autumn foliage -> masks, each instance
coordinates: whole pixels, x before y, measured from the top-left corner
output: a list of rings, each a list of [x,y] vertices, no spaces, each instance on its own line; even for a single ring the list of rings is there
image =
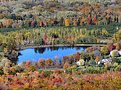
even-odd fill
[[[65,26],[70,26],[70,20],[71,19],[68,18],[64,19]]]
[[[4,27],[8,27],[12,26],[13,22],[13,20],[11,19],[6,19],[3,21],[3,25]]]
[[[35,71],[33,72],[27,72],[19,73],[16,75],[4,75],[0,77],[0,89],[3,90],[7,90],[5,89],[12,90],[27,90],[41,90],[39,89],[46,90],[58,89],[63,90],[61,89],[71,90],[69,89],[76,90],[80,89],[89,90],[110,90],[110,88],[112,88],[116,90],[120,90],[121,86],[120,87],[121,79],[121,72],[109,72],[102,74],[88,74],[84,75],[73,74],[67,74],[62,71],[43,71],[41,72]],[[77,75],[79,76],[77,77],[76,75]]]

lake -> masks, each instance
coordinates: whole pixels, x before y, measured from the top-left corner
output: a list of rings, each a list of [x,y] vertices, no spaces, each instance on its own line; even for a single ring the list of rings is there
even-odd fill
[[[23,62],[28,61],[28,60],[32,62],[36,62],[40,59],[48,59],[49,58],[54,60],[54,59],[56,56],[60,58],[58,59],[62,59],[64,56],[68,56],[77,53],[75,52],[80,52],[84,50],[85,52],[86,47],[51,47],[47,48],[31,48],[23,50],[20,51],[21,54],[18,58],[17,64],[19,64]]]

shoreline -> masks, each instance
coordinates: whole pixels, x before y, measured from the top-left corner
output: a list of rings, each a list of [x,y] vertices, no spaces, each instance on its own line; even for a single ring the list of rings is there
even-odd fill
[[[59,44],[55,45],[35,45],[31,46],[33,45],[27,46],[23,46],[19,49],[22,50],[23,50],[31,48],[42,48],[55,47],[63,47],[68,46],[66,47],[70,47],[72,46],[69,44]],[[107,44],[73,44],[75,45],[71,47],[75,47],[75,46],[78,47],[85,47],[98,46],[105,46]]]

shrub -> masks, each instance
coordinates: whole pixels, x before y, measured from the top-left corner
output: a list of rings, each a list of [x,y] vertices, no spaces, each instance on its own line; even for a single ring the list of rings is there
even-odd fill
[[[44,70],[40,69],[38,71],[39,73],[43,73],[41,72]]]
[[[97,73],[101,73],[101,72],[100,68],[91,66],[90,67],[86,67],[86,71],[84,72],[88,73],[95,74]]]
[[[77,66],[76,65],[69,67],[67,70],[67,72],[73,72],[77,71]]]
[[[100,50],[103,55],[105,55],[109,54],[108,48],[105,46],[103,48],[102,46]]]
[[[118,65],[115,69],[115,71],[121,71],[121,65]]]
[[[121,58],[116,58],[115,61],[116,63],[121,64]]]
[[[90,60],[89,63],[89,65],[94,66],[96,65],[96,62],[94,60]]]
[[[113,43],[108,43],[108,47],[107,45],[109,51],[111,51],[115,49],[115,45],[114,47]]]
[[[119,66],[117,65],[119,64],[115,62],[113,65],[115,67]]]
[[[116,50],[120,50],[121,48],[121,44],[119,43],[117,43],[115,44]]]
[[[102,36],[108,36],[109,34],[107,30],[105,29],[103,29],[102,32]]]
[[[120,55],[119,54],[117,50],[114,50],[110,52],[110,54],[112,57],[116,57]]]
[[[30,60],[29,62],[28,60],[25,64],[26,68],[28,68],[31,64]]]
[[[45,59],[45,63],[46,67],[48,67],[52,65],[53,61],[51,59],[47,59],[46,61]]]
[[[0,67],[0,75],[3,75],[4,74],[3,69],[4,68]]]
[[[64,69],[68,69],[70,66],[71,65],[67,62],[66,62],[63,67]]]
[[[44,59],[40,59],[38,62],[38,66],[42,68],[46,67],[45,66],[45,60]]]
[[[79,71],[83,74],[88,74],[86,73],[91,74],[95,74],[104,72],[102,68],[100,67],[88,66],[84,66],[86,67],[82,67],[79,69],[78,67],[78,71]]]
[[[30,66],[28,70],[29,71],[30,71],[34,72],[36,69],[34,66]]]
[[[114,69],[114,67],[112,66],[108,66],[104,68],[109,71],[113,71]]]
[[[96,57],[95,61],[98,62],[102,59],[101,58],[100,56],[96,56]]]
[[[83,66],[85,63],[84,59],[80,59],[77,63],[78,66]]]
[[[24,70],[19,66],[16,66],[16,68],[15,66],[16,72],[20,72]]]
[[[46,70],[41,72],[41,77],[49,77],[52,73],[52,71],[48,71]]]
[[[98,65],[98,67],[103,67],[104,65],[104,63],[100,62]]]
[[[13,75],[15,75],[17,73],[15,72],[16,71],[8,70],[8,74]]]
[[[78,51],[75,55],[76,62],[77,61],[80,59],[80,53]]]

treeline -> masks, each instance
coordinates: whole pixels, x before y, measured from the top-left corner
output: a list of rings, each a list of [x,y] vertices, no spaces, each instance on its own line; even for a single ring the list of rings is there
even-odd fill
[[[77,26],[92,25],[107,25],[113,23],[120,23],[121,21],[121,20],[120,16],[116,15],[113,15],[115,16],[109,14],[102,18],[103,17],[99,17],[98,15],[95,14],[95,15],[88,14],[90,15],[86,16],[84,15],[79,17],[75,16],[71,17],[65,17],[67,18],[62,17],[59,19],[55,18],[41,19],[36,19],[35,16],[31,15],[30,17],[32,18],[26,19],[20,16],[16,16],[16,15],[11,17],[11,19],[3,19],[0,23],[0,28],[17,28],[30,27],[34,27],[32,28],[39,27],[55,26]]]
[[[105,4],[97,3],[93,4],[82,2],[65,3],[61,3],[57,0],[53,0],[42,2],[36,2],[39,0],[35,0],[35,2],[30,2],[28,1],[22,3],[21,1],[20,5],[17,3],[15,4],[17,5],[7,4],[1,4],[0,17],[0,28],[8,27],[13,28],[33,27],[38,27],[57,26],[74,26],[95,25],[105,25],[113,23],[121,23],[120,7],[120,3],[114,4]],[[17,6],[15,7],[10,7],[12,6]],[[15,9],[12,9],[13,8]]]

